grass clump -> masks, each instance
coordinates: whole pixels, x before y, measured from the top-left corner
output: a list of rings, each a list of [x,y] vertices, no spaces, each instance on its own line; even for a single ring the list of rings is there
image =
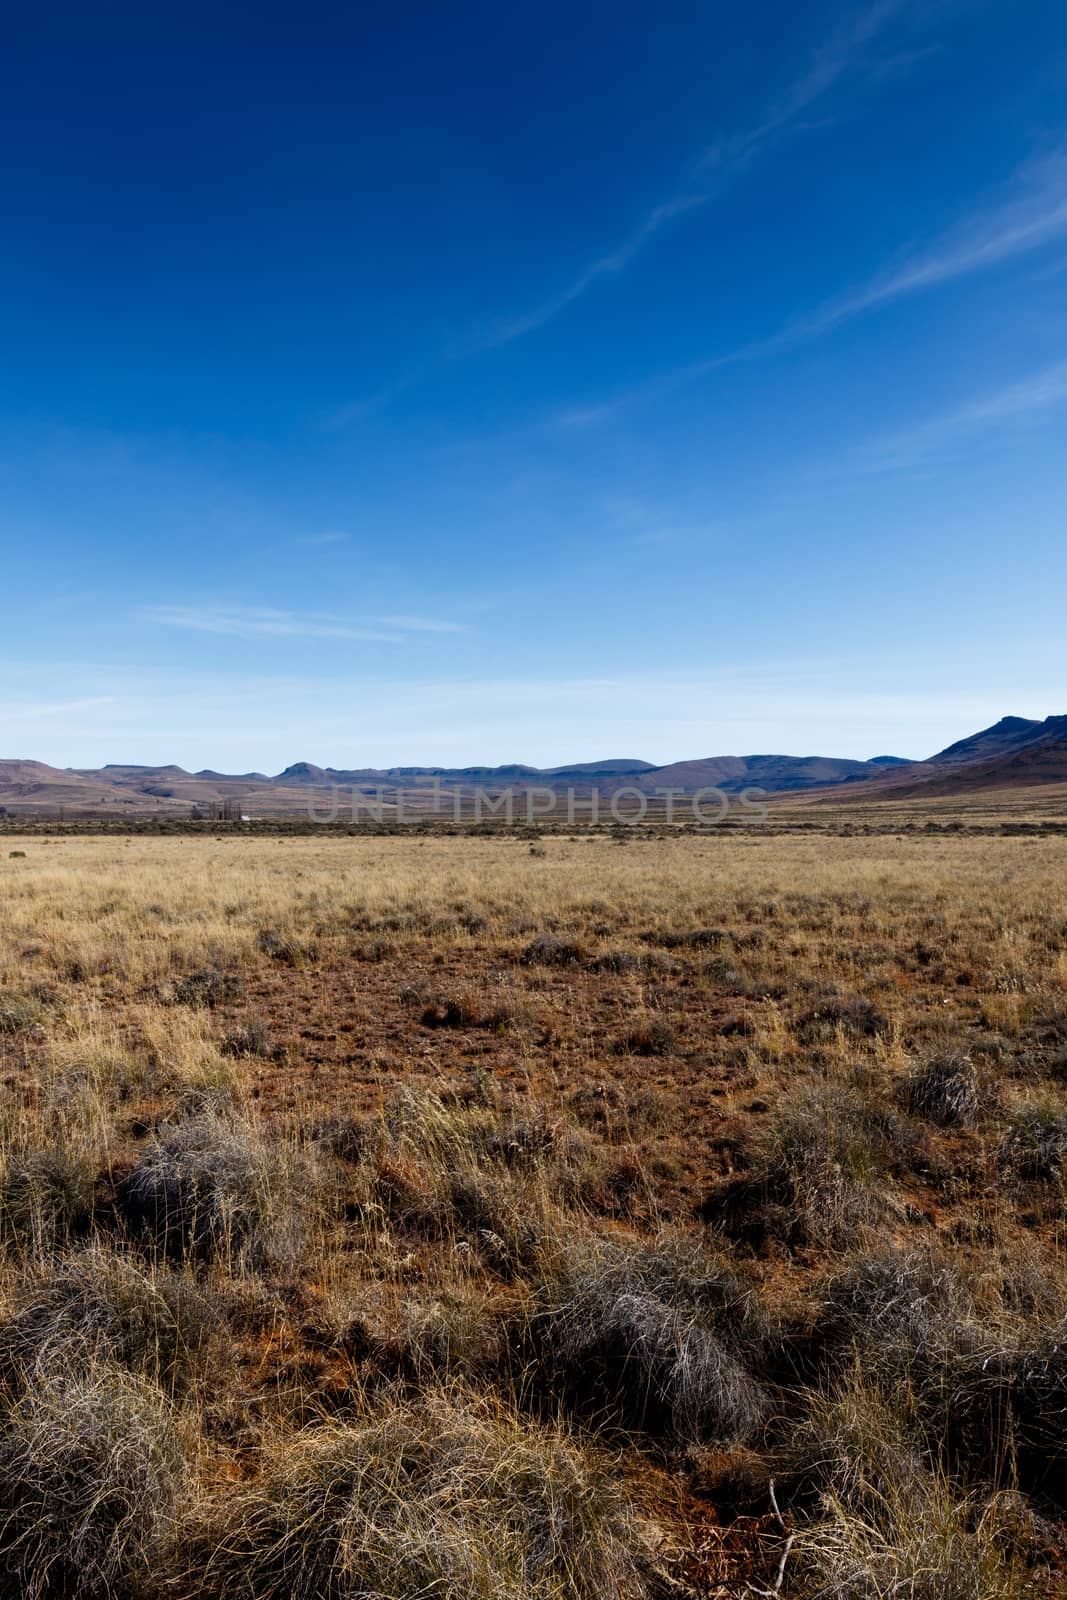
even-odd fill
[[[571,966],[579,964],[587,957],[587,946],[580,938],[543,934],[531,941],[522,952],[521,960],[524,965]]]
[[[1048,1184],[1062,1182],[1067,1166],[1067,1114],[1056,1104],[1033,1103],[1020,1107],[1011,1118],[999,1151],[999,1164],[1004,1175],[1022,1183]]]
[[[542,1383],[580,1410],[610,1416],[617,1424],[684,1443],[742,1442],[753,1435],[765,1413],[765,1396],[748,1363],[765,1338],[766,1331],[748,1286],[732,1267],[682,1237],[664,1236],[649,1245],[636,1239],[582,1237],[573,1241],[541,1289],[542,1304],[528,1335]]]
[[[226,1033],[221,1042],[221,1050],[224,1055],[239,1058],[269,1057],[272,1053],[273,1045],[270,1026],[266,1019],[258,1016],[250,1016]]]
[[[675,1031],[665,1019],[657,1017],[648,1017],[637,1022],[618,1041],[615,1047],[618,1053],[650,1057],[667,1056],[677,1049],[678,1041]]]
[[[117,1207],[132,1236],[174,1261],[205,1262],[216,1258],[253,1269],[297,1261],[323,1192],[320,1172],[309,1150],[266,1135],[252,1123],[232,1115],[210,1112],[162,1129],[137,1164],[116,1186]]]
[[[17,1037],[33,1032],[41,1027],[47,1017],[47,1007],[39,994],[32,991],[13,989],[0,990],[0,1036]]]
[[[604,1178],[602,1155],[589,1136],[534,1107],[498,1112],[484,1106],[450,1103],[436,1095],[405,1090],[396,1095],[380,1120],[363,1123],[345,1142],[356,1156],[357,1182],[353,1187],[365,1195],[367,1216],[423,1237],[471,1247],[492,1270],[508,1279],[536,1264],[545,1241],[562,1227],[562,1207],[580,1203]]]
[[[152,1380],[169,1393],[181,1394],[205,1377],[210,1367],[218,1368],[223,1351],[219,1317],[194,1283],[168,1270],[146,1270],[133,1260],[95,1243],[51,1266],[42,1276],[32,1278],[18,1293],[13,1313],[0,1329],[0,1373],[17,1394],[46,1374],[59,1356],[86,1365],[105,1358],[131,1372]]]
[[[158,1563],[183,1486],[185,1464],[174,1424],[160,1393],[151,1383],[112,1364],[64,1362],[7,1409],[0,1423],[0,1596],[5,1600],[110,1600],[129,1595],[148,1582]]]
[[[795,1466],[816,1490],[816,1515],[798,1534],[797,1556],[815,1593],[829,1600],[887,1600],[900,1595],[912,1600],[1020,1600],[1028,1592],[1027,1569],[1018,1552],[1020,1525],[1001,1497],[979,1493],[954,1480],[940,1463],[930,1461],[916,1442],[893,1397],[857,1370],[834,1391],[813,1394],[794,1441]]]
[[[241,996],[244,991],[244,984],[240,974],[223,971],[216,967],[209,966],[187,974],[177,979],[174,985],[174,998],[177,1003],[213,1009]]]
[[[10,1249],[30,1255],[42,1255],[87,1233],[93,1215],[97,1167],[91,1154],[76,1147],[57,1147],[40,1149],[13,1148],[0,1156],[0,1240]]]
[[[892,1032],[891,1020],[873,1002],[861,997],[829,996],[816,1007],[807,1010],[797,1021],[796,1032],[799,1043],[809,1045],[833,1042],[840,1034],[850,1041],[859,1041],[888,1038]]]
[[[901,1209],[893,1193],[890,1174],[894,1148],[906,1135],[857,1085],[825,1083],[804,1087],[782,1102],[757,1146],[753,1173],[732,1184],[724,1196],[712,1196],[701,1209],[706,1220],[719,1220],[732,1235],[758,1245],[770,1238],[780,1238],[792,1248],[811,1245],[836,1248],[855,1243],[857,1230],[870,1229]]]
[[[259,1484],[229,1496],[191,1529],[187,1562],[174,1590],[185,1600],[216,1600],[284,1594],[290,1600],[364,1600],[370,1596],[417,1600],[642,1600],[644,1552],[636,1521],[604,1466],[553,1429],[525,1425],[500,1404],[436,1392],[413,1404],[395,1404],[353,1425],[324,1424],[295,1439]]]
[[[900,1101],[909,1114],[922,1117],[942,1128],[972,1128],[980,1119],[983,1098],[982,1085],[976,1066],[966,1054],[935,1057],[919,1065],[900,1087]]]

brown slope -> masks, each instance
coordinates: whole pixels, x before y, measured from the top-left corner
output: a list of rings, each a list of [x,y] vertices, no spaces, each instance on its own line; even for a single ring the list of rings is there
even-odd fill
[[[1010,753],[958,766],[949,772],[936,772],[890,791],[895,798],[928,797],[933,798],[997,788],[1013,788],[1067,783],[1067,737],[1056,739],[1046,739]],[[865,785],[864,794],[869,792]]]
[[[762,788],[769,792],[786,792],[838,784],[846,780],[883,772],[885,766],[851,759],[814,756],[753,755],[744,757],[726,756],[674,763],[623,781],[652,795],[657,788],[675,787],[691,793],[704,787],[717,787],[728,793],[736,793],[748,787]]]
[[[18,807],[53,807],[66,806],[89,807],[129,805],[137,802],[115,785],[94,775],[88,775],[67,769],[57,769],[36,760],[0,760],[0,805]]]
[[[930,764],[936,766],[958,766],[1003,757],[1040,743],[1067,737],[1067,716],[1051,716],[1041,721],[1011,716],[1006,716],[990,727],[956,742],[930,758]]]
[[[1018,750],[983,760],[957,763],[941,767],[929,762],[917,763],[884,777],[826,787],[810,796],[816,803],[839,804],[843,800],[866,802],[943,798],[991,790],[1067,784],[1067,737],[1042,740]]]

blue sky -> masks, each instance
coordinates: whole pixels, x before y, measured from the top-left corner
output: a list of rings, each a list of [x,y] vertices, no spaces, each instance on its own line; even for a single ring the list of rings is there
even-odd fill
[[[7,16],[0,72],[0,754],[86,766],[113,760],[272,771],[297,758],[338,765],[642,757],[655,761],[727,752],[924,755],[1001,715],[1067,712],[1067,11],[1058,0],[883,0],[854,5],[561,3],[242,6],[58,4]]]

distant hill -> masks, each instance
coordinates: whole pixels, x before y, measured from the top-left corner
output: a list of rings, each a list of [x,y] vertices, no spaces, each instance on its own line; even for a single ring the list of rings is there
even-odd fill
[[[521,763],[453,768],[430,766],[339,769],[299,760],[273,776],[261,773],[227,774],[208,769],[192,773],[174,764],[152,766],[112,763],[98,769],[59,769],[31,760],[0,760],[0,806],[10,814],[40,814],[61,809],[80,814],[187,816],[194,806],[204,809],[236,804],[253,815],[303,815],[310,804],[325,811],[337,792],[369,798],[406,786],[429,795],[435,780],[445,792],[547,789],[588,794],[595,787],[607,798],[619,789],[635,789],[651,797],[660,789],[687,794],[714,787],[733,795],[754,787],[772,794],[810,793],[814,803],[846,793],[857,799],[937,797],[983,789],[1067,782],[1067,715],[1039,721],[1008,715],[992,726],[960,740],[922,762],[885,754],[866,761],[844,758],[771,754],[712,756],[657,765],[635,758],[605,758],[543,769]]]
[[[1050,717],[1041,722],[1012,716],[1005,717],[992,726],[953,744],[929,759],[931,765],[941,767],[981,762],[1067,737],[1067,715]]]
[[[692,793],[704,787],[716,787],[727,793],[738,793],[749,787],[758,787],[770,792],[785,792],[836,784],[850,778],[865,777],[884,770],[884,757],[878,763],[818,756],[753,755],[749,756],[722,756],[679,762],[647,771],[632,785],[652,795],[659,787],[675,787]]]
[[[941,798],[987,790],[1067,783],[1067,715],[1057,715],[1040,721],[1010,716],[945,748],[926,760],[896,766],[853,787],[852,793],[863,800]],[[821,798],[832,801],[835,791],[828,789]]]
[[[714,757],[659,766],[636,758],[607,758],[543,769],[519,763],[491,766],[446,767],[334,768],[298,760],[273,777],[258,772],[232,775],[205,768],[193,774],[174,763],[157,766],[110,763],[99,769],[58,769],[33,761],[0,761],[0,805],[10,811],[38,813],[61,808],[88,814],[106,812],[187,815],[194,806],[207,809],[235,802],[256,815],[305,814],[309,804],[328,806],[334,793],[373,795],[406,786],[430,794],[435,781],[446,792],[546,789],[587,795],[595,787],[607,798],[619,788],[635,788],[653,797],[658,787],[690,793],[713,786],[733,794],[752,786],[775,792],[812,788],[880,772],[901,758],[883,758],[867,763],[848,759],[759,755]]]
[[[930,764],[917,764],[916,768],[898,779],[864,789],[863,797],[904,799],[939,798],[970,794],[983,790],[1026,788],[1051,784],[1067,784],[1067,737],[1037,741],[1008,753],[981,760],[955,762],[938,768]]]

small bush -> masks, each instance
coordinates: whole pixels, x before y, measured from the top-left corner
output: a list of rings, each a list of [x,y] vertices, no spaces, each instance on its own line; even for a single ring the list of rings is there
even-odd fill
[[[261,930],[258,936],[258,946],[261,952],[272,960],[295,969],[301,968],[314,960],[317,954],[317,947],[313,941],[305,941],[293,936],[285,936],[270,928]]]
[[[619,974],[638,974],[646,970],[646,956],[620,948],[603,952],[592,961],[593,971]]]
[[[735,1237],[749,1237],[754,1244],[770,1236],[781,1237],[793,1247],[812,1243],[833,1247],[855,1243],[858,1230],[885,1220],[897,1207],[889,1181],[890,1158],[898,1130],[888,1126],[879,1108],[862,1098],[857,1086],[823,1084],[800,1090],[780,1105],[758,1148],[755,1170],[719,1197],[712,1196],[701,1209],[705,1220],[721,1222]]]
[[[311,1154],[287,1147],[282,1140],[270,1140],[242,1121],[209,1114],[161,1130],[136,1167],[116,1187],[117,1208],[134,1237],[149,1244],[171,1260],[205,1261],[217,1257],[254,1266],[297,1260],[310,1209],[321,1196],[321,1187]]]
[[[14,991],[0,992],[0,1036],[15,1037],[29,1033],[41,1026],[45,1016],[45,1009],[34,996]]]
[[[895,1595],[927,1600],[1021,1600],[1026,1574],[1016,1555],[1024,1529],[1016,1499],[1001,1495],[989,1498],[959,1486],[939,1462],[929,1458],[901,1406],[907,1392],[880,1384],[859,1364],[834,1391],[813,1394],[791,1440],[793,1473],[815,1493],[819,1514],[799,1534],[796,1553],[817,1593],[838,1600],[874,1600]]]
[[[586,958],[586,947],[580,939],[554,936],[545,934],[537,937],[527,945],[520,958],[524,965],[567,966],[579,964]]]
[[[941,1127],[972,1127],[978,1121],[982,1107],[982,1086],[977,1070],[968,1056],[958,1054],[945,1057],[937,1057],[919,1066],[900,1087],[900,1101],[910,1114],[923,1117]]]
[[[10,1248],[32,1253],[44,1253],[87,1232],[93,1213],[97,1165],[87,1153],[71,1148],[11,1151],[0,1169],[0,1240]]]
[[[672,1053],[677,1047],[677,1038],[673,1029],[664,1019],[653,1017],[639,1021],[617,1042],[616,1049],[619,1054],[630,1054],[647,1057],[664,1056]]]
[[[380,1123],[365,1124],[357,1137],[350,1133],[344,1141],[363,1173],[365,1202],[396,1225],[434,1239],[448,1239],[472,1247],[493,1270],[508,1278],[537,1259],[547,1236],[560,1224],[560,1206],[581,1200],[595,1188],[604,1166],[588,1135],[529,1107],[524,1115],[495,1113],[480,1106],[447,1104],[437,1096],[406,1091],[397,1095]]]
[[[104,1358],[156,1382],[168,1392],[181,1393],[205,1375],[210,1365],[218,1366],[222,1350],[219,1317],[194,1285],[169,1271],[149,1272],[118,1254],[94,1244],[61,1262],[19,1293],[13,1315],[0,1329],[0,1373],[15,1393],[39,1380],[60,1355],[83,1366]]]
[[[847,998],[830,997],[801,1016],[796,1025],[796,1032],[799,1043],[809,1045],[832,1042],[841,1031],[848,1039],[857,1041],[888,1037],[893,1029],[889,1018],[870,1001],[859,997]]]
[[[206,967],[177,979],[174,985],[174,998],[177,1003],[214,1009],[240,996],[244,988],[243,981],[238,974],[224,972],[215,967]]]
[[[240,1596],[286,1595],[287,1600],[363,1600],[371,1595],[403,1600],[562,1600],[642,1600],[645,1553],[637,1523],[604,1468],[552,1429],[532,1427],[487,1402],[432,1394],[417,1405],[399,1405],[354,1425],[320,1425],[292,1444],[259,1485],[230,1495],[190,1530],[178,1591],[185,1600],[231,1600]]]
[[[529,1019],[524,1008],[514,1003],[509,997],[479,999],[467,990],[451,995],[429,998],[422,1011],[420,1020],[424,1026],[432,1028],[449,1027],[503,1031],[514,1023]]]
[[[87,1369],[78,1364],[51,1373],[7,1411],[0,1426],[0,1596],[5,1600],[104,1600],[127,1595],[152,1575],[182,1487],[185,1464],[172,1423],[159,1391],[146,1381],[108,1363],[92,1363]]]
[[[1056,1105],[1027,1105],[1017,1111],[1002,1142],[999,1153],[999,1163],[1003,1174],[1019,1181],[1045,1184],[1058,1182],[1063,1178],[1067,1156],[1067,1116]]]
[[[729,942],[731,937],[727,930],[716,927],[705,927],[680,931],[666,930],[643,935],[648,942],[657,944],[668,950],[685,949],[695,949],[704,950],[716,948]]]
[[[1067,1323],[1062,1322],[1026,1334],[1013,1348],[1005,1349],[983,1374],[1000,1408],[1007,1397],[1013,1434],[1015,1462],[1021,1486],[1043,1495],[1061,1508],[1067,1508]]]
[[[1067,1326],[1059,1316],[1022,1322],[1007,1302],[981,1310],[953,1263],[930,1252],[887,1250],[855,1261],[833,1278],[826,1290],[818,1337],[830,1347],[856,1353],[868,1383],[877,1385],[882,1396],[894,1396],[898,1419],[906,1414],[913,1436],[939,1464],[999,1483],[1008,1478],[1061,1504],[1067,1501]]]
[[[764,1395],[747,1362],[758,1353],[765,1333],[750,1293],[736,1271],[684,1240],[667,1237],[650,1246],[635,1240],[582,1240],[573,1244],[554,1275],[541,1288],[542,1309],[531,1328],[532,1347],[545,1385],[585,1412],[606,1412],[623,1425],[673,1437],[677,1442],[742,1442],[753,1434],[764,1413]]]
[[[252,1016],[227,1033],[221,1043],[222,1053],[228,1056],[241,1058],[260,1057],[268,1057],[272,1050],[271,1028],[264,1018]]]
[[[952,1264],[939,1258],[932,1251],[885,1248],[856,1258],[832,1276],[825,1289],[820,1323],[823,1335],[846,1340],[863,1349],[896,1350],[909,1364],[942,1360],[948,1345],[958,1343],[957,1330],[971,1324],[976,1314],[973,1300]]]

